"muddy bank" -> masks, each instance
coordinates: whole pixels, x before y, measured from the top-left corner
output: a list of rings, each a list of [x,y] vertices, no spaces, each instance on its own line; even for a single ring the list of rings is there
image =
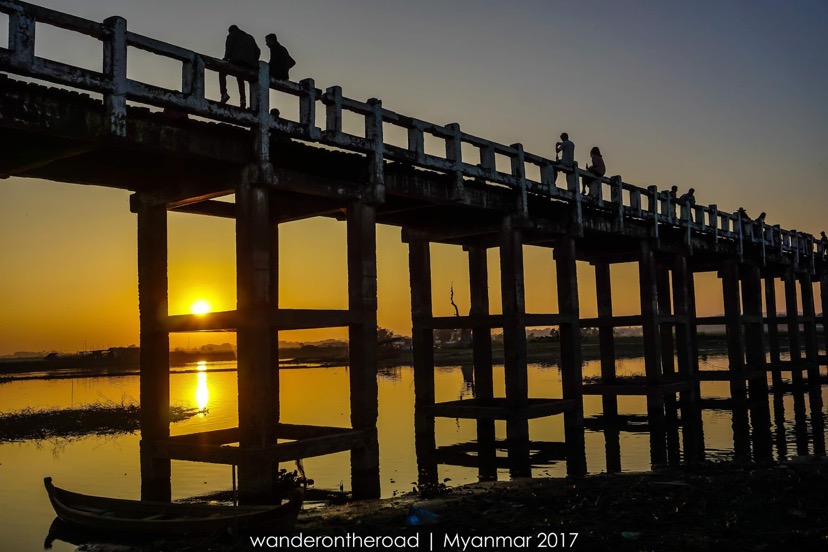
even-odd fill
[[[405,521],[410,505],[425,508],[439,515],[437,524],[431,527],[437,542],[445,544],[445,535],[485,536],[512,535],[532,536],[534,544],[539,544],[538,535],[548,533],[578,533],[574,549],[591,550],[828,550],[828,504],[824,498],[828,485],[828,465],[824,459],[808,460],[774,466],[744,467],[731,463],[708,463],[692,468],[673,469],[643,474],[601,475],[578,480],[540,479],[476,484],[460,487],[438,498],[426,500],[410,495],[396,499],[337,507],[303,515],[296,530],[309,534],[331,535],[348,533],[394,535],[426,530],[406,527]]]

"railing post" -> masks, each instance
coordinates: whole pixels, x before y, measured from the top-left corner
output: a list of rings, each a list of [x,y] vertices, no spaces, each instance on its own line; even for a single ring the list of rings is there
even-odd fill
[[[714,236],[714,246],[718,244],[719,232],[719,222],[718,209],[716,204],[711,204],[709,207],[709,220]]]
[[[382,103],[380,99],[372,98],[367,101],[371,109],[370,113],[365,116],[365,136],[372,144],[373,150],[369,155],[369,183],[370,191],[365,199],[368,204],[380,204],[385,202],[384,170],[384,149],[383,126]]]
[[[551,162],[547,162],[540,165],[540,175],[541,183],[545,191],[547,191],[552,196],[556,196],[555,183],[555,173],[553,164]]]
[[[326,92],[323,99],[326,105],[326,128],[325,133],[329,139],[336,140],[342,132],[342,89],[338,86],[326,88]]]
[[[109,90],[105,95],[105,104],[110,123],[110,132],[118,136],[126,136],[126,103],[127,81],[126,67],[127,61],[126,20],[122,17],[117,16],[104,19],[104,26],[106,30],[106,35],[104,41],[104,73],[109,81]]]
[[[510,158],[512,175],[515,179],[515,183],[518,188],[518,210],[521,217],[528,217],[528,206],[527,185],[525,175],[525,159],[524,148],[522,144],[517,143],[509,146],[517,151],[517,154]]]
[[[408,149],[413,155],[416,162],[423,163],[425,158],[424,147],[424,132],[422,126],[414,121],[408,129]]]
[[[21,67],[31,66],[34,62],[35,40],[35,34],[36,22],[32,16],[22,10],[9,14],[9,47],[13,54],[14,62]]]
[[[258,78],[255,86],[251,87],[251,103],[256,113],[258,121],[256,144],[256,153],[259,166],[266,174],[270,174],[270,131],[272,118],[269,106],[270,82],[269,64],[261,60],[258,65]],[[261,181],[269,181],[270,179],[260,174]]]
[[[492,177],[496,174],[496,164],[494,147],[490,144],[480,148],[481,164],[487,176]],[[554,173],[553,175],[553,187],[554,185]]]
[[[625,209],[623,201],[623,181],[621,175],[616,175],[611,178],[612,183],[611,186],[611,200],[614,204],[616,216],[616,229],[619,231],[623,229],[624,225],[624,213]]]
[[[451,136],[445,139],[445,145],[446,159],[451,163],[453,171],[453,179],[450,197],[454,200],[461,200],[464,188],[462,165],[462,148],[460,127],[458,123],[451,123],[444,126],[450,132]]]
[[[300,122],[305,128],[308,138],[314,140],[318,140],[322,134],[316,125],[316,111],[317,91],[313,78],[303,79],[299,84],[304,88],[303,93],[300,99]]]
[[[653,185],[647,187],[648,197],[648,211],[653,215],[653,237],[657,239],[659,236],[658,215],[659,217],[658,206],[659,196],[657,186]]]
[[[182,91],[188,98],[192,102],[202,107],[205,102],[205,70],[203,58],[196,53],[191,59],[183,63],[182,68]]]

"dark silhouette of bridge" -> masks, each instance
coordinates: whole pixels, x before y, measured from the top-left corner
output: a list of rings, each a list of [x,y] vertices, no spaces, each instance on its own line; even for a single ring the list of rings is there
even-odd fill
[[[345,97],[338,86],[318,90],[311,78],[296,83],[271,79],[265,62],[254,71],[129,31],[125,19],[113,16],[100,23],[22,2],[0,0],[0,11],[9,17],[9,45],[0,52],[0,174],[131,190],[130,209],[137,215],[141,366],[142,494],[149,498],[169,499],[171,458],[239,465],[239,489],[248,499],[269,493],[278,462],[350,450],[354,495],[378,497],[376,223],[399,226],[409,247],[418,455],[433,458],[435,416],[477,419],[479,442],[494,450],[494,420],[506,420],[510,457],[530,458],[528,419],[563,414],[565,431],[563,448],[547,443],[532,448],[534,456],[563,455],[571,474],[585,473],[583,394],[602,395],[605,417],[617,416],[618,395],[646,396],[654,462],[668,450],[665,428],[680,415],[686,459],[703,455],[700,380],[729,380],[734,418],[751,416],[757,457],[771,454],[767,372],[776,388],[782,388],[782,372],[818,391],[825,354],[820,352],[812,282],[820,281],[823,339],[828,323],[828,264],[824,248],[813,236],[719,210],[716,205],[685,205],[654,186],[640,188],[617,176],[593,179],[586,194],[580,193],[584,171],[529,152],[520,144],[505,145],[463,132],[458,124],[435,124],[389,110],[377,98],[362,102]],[[169,336],[170,332],[236,330],[238,343],[239,427],[172,437],[169,431]],[[351,428],[280,424],[277,335],[280,330],[349,327]],[[201,316],[167,314],[167,212],[171,210],[236,219],[237,310]],[[278,304],[278,224],[319,215],[346,220],[349,305],[345,310],[282,309]],[[470,329],[473,335],[475,398],[435,404],[433,330],[443,328]],[[468,252],[472,311],[466,316],[439,317],[432,314],[430,242],[458,245]],[[563,396],[528,399],[526,326],[558,326]],[[50,25],[97,39],[103,44],[102,72],[35,56],[37,24]],[[551,248],[556,262],[559,313],[528,313],[524,301],[523,245]],[[181,64],[181,86],[171,90],[127,77],[127,61],[134,48]],[[636,381],[616,375],[613,327],[640,326],[643,330],[646,376]],[[612,313],[611,264],[638,262],[641,314],[619,317]],[[727,327],[729,369],[699,372],[697,328],[721,323]],[[217,103],[205,96],[205,75],[221,71],[251,81],[251,109]],[[721,279],[725,305],[724,316],[697,317],[694,274],[715,271]],[[600,382],[584,382],[581,370],[581,328],[599,329],[602,373]],[[580,317],[576,261],[595,265],[598,317]],[[499,248],[503,314],[489,312],[486,249]],[[506,397],[493,396],[491,329],[503,328]],[[299,102],[297,122],[272,112],[271,93],[284,105]],[[407,146],[394,145],[384,138],[389,126],[406,130]],[[786,314],[776,315],[775,280],[784,280]],[[436,482],[436,464],[424,459],[421,480]],[[349,131],[342,122],[345,112],[364,122],[364,128]],[[786,328],[790,360],[781,359],[780,325]],[[438,152],[426,150],[426,137],[446,146]],[[517,464],[514,471],[526,474],[530,463]],[[233,193],[235,203],[215,200]]]

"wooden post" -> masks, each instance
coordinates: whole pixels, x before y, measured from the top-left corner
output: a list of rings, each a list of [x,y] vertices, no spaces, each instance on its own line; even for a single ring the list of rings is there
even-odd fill
[[[475,399],[493,399],[492,344],[490,326],[482,324],[472,329],[472,340],[474,365]],[[489,316],[488,276],[486,248],[481,247],[468,247],[468,254],[470,289],[470,316],[482,318]],[[481,480],[490,480],[496,476],[496,468],[493,474],[491,469],[494,465],[494,459],[484,462],[488,455],[495,455],[495,425],[494,420],[477,419],[477,437],[480,448],[478,455],[481,461],[479,476]]]
[[[691,351],[690,355],[692,362],[693,373],[698,375],[699,369],[699,355],[698,332],[694,272],[688,269],[687,286],[688,312],[691,346]],[[696,395],[701,398],[699,381],[697,379],[696,386]]]
[[[238,380],[239,443],[240,449],[255,449],[276,445],[274,406],[277,402],[276,374],[272,356],[272,340],[270,319],[271,289],[271,226],[269,214],[269,194],[264,186],[244,179],[236,188],[236,215],[237,298],[238,326],[237,330]],[[239,466],[239,491],[241,499],[248,502],[266,501],[271,497],[275,482],[275,465],[263,465],[257,461],[240,461]]]
[[[137,195],[137,225],[138,279],[140,334],[140,360],[141,488],[141,500],[167,501],[171,499],[170,460],[155,458],[153,442],[166,440],[170,436],[169,419],[170,393],[169,370],[169,335],[164,326],[168,312],[167,245],[167,221],[166,206],[152,202],[152,197]]]
[[[671,316],[672,312],[672,308],[670,282],[670,271],[668,266],[661,262],[657,262],[656,268],[657,274],[658,312],[660,320]],[[673,339],[673,329],[671,324],[659,323],[659,332],[661,343],[661,352],[662,374],[675,374],[675,369]]]
[[[520,458],[528,447],[528,425],[525,420],[519,420],[519,413],[526,410],[528,399],[527,348],[525,327],[526,323],[522,242],[521,232],[513,227],[511,217],[505,217],[502,225],[500,241],[500,256],[503,320],[505,388],[508,405],[517,415],[507,421],[507,436],[510,458]]]
[[[411,295],[413,364],[415,393],[415,448],[418,466],[418,484],[424,488],[434,488],[438,483],[438,475],[435,454],[436,445],[434,416],[430,409],[435,404],[434,370],[434,347],[433,332],[431,328],[432,310],[430,247],[428,241],[419,240],[409,242],[409,271]]]
[[[585,438],[584,433],[582,360],[578,286],[576,259],[576,246],[574,237],[567,236],[558,239],[555,244],[554,253],[556,264],[556,269],[559,312],[563,319],[560,326],[560,345],[562,388],[563,398],[575,401],[577,407],[564,413],[564,429],[567,455],[567,474],[577,476],[586,474]]]
[[[745,266],[742,271],[742,297],[746,319],[744,326],[747,365],[750,372],[761,371],[762,378],[752,378],[748,381],[753,434],[753,450],[755,460],[770,460],[772,456],[771,423],[768,398],[768,388],[765,362],[764,325],[762,314],[762,305],[761,274],[758,266]]]
[[[801,291],[804,333],[803,333],[809,384],[812,388],[820,386],[816,318],[814,302],[813,285],[810,273],[806,272],[799,277]]]
[[[820,275],[820,285],[821,307],[822,317],[823,339],[825,350],[824,364],[828,364],[828,270],[824,270]]]
[[[745,359],[744,342],[742,332],[742,314],[740,296],[739,264],[735,261],[727,261],[720,273],[722,283],[729,366],[731,397],[736,402],[745,402],[747,398],[746,382],[743,375]]]
[[[793,385],[801,385],[803,382],[803,377],[801,369],[801,346],[799,328],[799,317],[797,305],[797,301],[796,280],[793,272],[789,270],[784,274],[783,279],[785,287],[785,295],[788,337],[790,361],[792,379]]]
[[[595,265],[597,304],[597,312],[599,321],[609,321],[612,317],[612,299],[610,265],[607,261],[597,261]],[[616,381],[616,369],[614,343],[614,327],[599,325],[599,341],[602,383],[610,384]],[[602,394],[603,414],[606,417],[618,415],[617,396],[612,394]]]
[[[364,431],[368,435],[364,446],[351,451],[351,463],[352,483],[354,498],[380,498],[379,451],[376,426],[378,414],[377,355],[377,275],[376,252],[376,211],[374,206],[357,200],[349,206],[347,214],[347,228],[349,309],[358,314],[359,322],[349,325],[350,388],[351,422],[353,428]]]
[[[663,397],[658,392],[658,386],[661,381],[661,342],[659,333],[658,306],[658,286],[655,257],[649,242],[641,242],[639,254],[639,274],[642,327],[644,346],[645,376],[647,385],[647,405],[651,444],[651,460],[654,465],[666,463],[666,427]]]
[[[475,397],[487,399],[493,398],[492,351],[491,328],[482,324],[472,329],[472,335],[474,362]],[[468,252],[470,287],[470,316],[482,318],[489,316],[488,276],[486,249],[481,247],[469,247]]]
[[[779,331],[776,300],[775,279],[773,276],[769,275],[764,278],[765,284],[765,306],[766,310],[770,356],[770,367],[773,386],[775,390],[780,389],[782,384],[780,364],[781,361]]]
[[[277,222],[270,223],[270,270],[269,274],[270,278],[270,306],[271,312],[279,307],[279,226]],[[280,381],[279,358],[279,331],[271,326],[269,334],[270,338],[271,356],[271,363],[274,373],[272,380],[273,390],[273,403],[271,409],[272,416],[277,424],[280,419]]]

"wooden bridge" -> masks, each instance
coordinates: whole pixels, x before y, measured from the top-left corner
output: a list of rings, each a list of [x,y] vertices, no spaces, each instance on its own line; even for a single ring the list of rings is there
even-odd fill
[[[700,380],[729,380],[733,403],[750,405],[753,425],[770,433],[767,371],[776,387],[788,371],[794,383],[818,386],[826,354],[820,352],[812,282],[820,281],[823,333],[828,326],[828,265],[825,248],[809,234],[746,219],[711,205],[683,205],[654,186],[640,188],[617,176],[592,180],[587,194],[581,194],[581,181],[591,175],[524,150],[521,144],[506,145],[462,132],[458,124],[435,124],[389,110],[378,100],[358,101],[346,97],[338,86],[318,90],[311,78],[297,83],[271,79],[266,62],[253,71],[130,31],[122,17],[95,22],[22,2],[0,0],[0,12],[9,15],[9,42],[0,57],[0,177],[19,176],[132,190],[130,209],[137,214],[141,362],[142,494],[150,498],[170,498],[170,459],[239,465],[239,489],[248,499],[269,493],[276,470],[262,469],[287,460],[350,450],[354,495],[361,498],[380,495],[377,431],[377,329],[376,224],[398,225],[409,247],[418,451],[434,450],[434,416],[477,419],[479,442],[494,445],[494,420],[506,420],[510,453],[529,452],[528,419],[563,414],[565,429],[565,456],[569,473],[585,473],[583,394],[601,394],[606,417],[617,413],[617,395],[646,395],[649,427],[659,427],[680,414],[686,456],[700,455],[704,445],[689,430],[701,420]],[[239,427],[174,437],[169,432],[169,333],[213,330],[237,331]],[[278,330],[349,327],[351,428],[340,428],[279,423]],[[237,310],[201,316],[167,314],[167,212],[171,210],[236,219]],[[349,306],[343,310],[281,309],[278,304],[278,224],[320,215],[346,221]],[[434,404],[433,331],[442,327],[472,330],[476,395],[472,400]],[[430,242],[453,244],[468,252],[471,311],[468,316],[440,317],[432,315]],[[563,389],[560,397],[528,399],[526,327],[559,326]],[[100,40],[103,53],[100,73],[35,56],[37,25],[54,26]],[[523,245],[551,248],[556,261],[559,313],[527,313],[524,298]],[[646,376],[637,382],[616,378],[613,327],[640,326],[643,330]],[[181,64],[181,86],[169,89],[127,78],[128,54],[137,49]],[[616,317],[612,311],[610,276],[612,263],[638,262],[641,314]],[[699,372],[697,327],[712,324],[727,326],[729,370]],[[205,97],[205,75],[219,70],[251,82],[252,109],[220,104]],[[696,317],[694,274],[715,271],[722,280],[725,316]],[[598,318],[580,317],[576,261],[594,264],[597,286]],[[584,383],[581,368],[581,328],[600,330],[601,381]],[[489,313],[486,249],[499,248],[503,314]],[[493,394],[491,330],[503,330],[505,357],[505,398]],[[298,102],[298,121],[289,120],[272,111],[271,96],[282,107]],[[777,316],[774,282],[783,279],[787,313]],[[781,360],[779,326],[787,327],[790,360]],[[392,144],[386,137],[393,126],[407,133],[407,145]],[[351,133],[343,122],[345,112],[365,123]],[[655,456],[668,445],[653,430]],[[423,469],[421,478],[436,478],[436,471]],[[437,140],[439,152],[427,151],[426,144]],[[234,194],[234,203],[215,199]]]

